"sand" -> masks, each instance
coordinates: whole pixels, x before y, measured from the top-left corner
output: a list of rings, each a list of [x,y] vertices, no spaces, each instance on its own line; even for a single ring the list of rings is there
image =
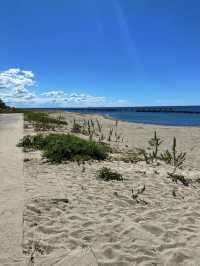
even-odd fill
[[[177,137],[178,150],[187,152],[187,160],[182,170],[178,170],[177,172],[192,180],[188,187],[179,182],[177,184],[167,177],[167,172],[172,171],[171,167],[162,162],[148,165],[144,162],[132,163],[127,163],[114,158],[103,162],[87,162],[83,165],[72,162],[55,165],[46,162],[41,156],[40,151],[25,153],[24,172],[24,196],[23,253],[30,265],[47,266],[62,262],[65,257],[67,261],[65,265],[70,261],[70,254],[75,254],[80,250],[89,250],[90,256],[102,266],[161,265],[171,266],[180,265],[200,266],[200,184],[194,181],[200,178],[200,128],[190,127],[170,127],[119,122],[118,133],[122,134],[124,139],[123,143],[116,143],[113,138],[111,145],[115,148],[119,148],[121,152],[118,157],[124,156],[129,151],[139,147],[146,147],[148,139],[153,136],[154,129],[164,140],[163,149],[171,147],[173,136]],[[63,132],[70,132],[74,117],[80,121],[90,118],[94,119],[98,118],[103,124],[103,130],[106,135],[110,127],[114,125],[115,121],[98,116],[79,115],[66,112],[65,116],[69,124]],[[104,166],[107,166],[121,173],[124,178],[124,182],[106,182],[96,178],[96,171]],[[145,186],[145,190],[136,199],[132,199],[132,189],[134,194]],[[33,134],[33,129],[24,129],[24,134]],[[34,255],[34,264],[30,264],[31,255]],[[80,261],[74,265],[81,265]]]

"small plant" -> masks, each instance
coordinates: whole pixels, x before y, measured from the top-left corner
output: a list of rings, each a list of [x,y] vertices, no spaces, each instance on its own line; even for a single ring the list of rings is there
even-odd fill
[[[99,137],[99,143],[102,143],[104,141],[105,137],[105,136],[102,132],[101,135]]]
[[[172,156],[173,154],[172,160],[174,168],[174,173],[177,168],[181,168],[183,164],[185,161],[186,157],[186,153],[181,153],[183,152],[178,153],[176,147],[176,138],[174,137],[173,141]]]
[[[162,154],[161,152],[160,159],[164,161],[168,164],[171,164],[172,160],[172,155],[170,151],[168,150],[164,151]]]
[[[56,119],[59,121],[64,121],[65,119],[63,115],[61,114],[59,114]]]
[[[23,138],[19,143],[17,146],[20,147],[24,147],[22,148],[29,149],[40,150],[44,148],[46,144],[45,137],[43,135],[39,134],[34,136],[28,135],[23,137]]]
[[[172,191],[172,194],[175,199],[176,195],[177,197],[175,187]]]
[[[143,186],[140,190],[139,188],[135,194],[133,188],[132,191],[132,197],[133,199],[137,199],[139,195],[143,193],[144,192],[146,188],[144,184]]]
[[[146,164],[150,164],[151,160],[151,159],[148,153],[145,149],[138,149],[139,155],[142,155],[144,158],[144,162],[145,160]]]
[[[89,135],[89,140],[92,141],[93,139],[94,131],[91,131]]]
[[[146,147],[148,148],[146,149],[151,151],[149,152],[144,149],[137,149],[139,150],[139,154],[143,156],[146,163],[149,164],[155,162],[153,161],[159,158],[158,154],[159,152],[159,146],[164,142],[158,137],[157,136],[156,130],[154,133],[154,137],[150,139],[148,143],[149,143],[149,147]]]
[[[141,157],[141,153],[133,152],[131,153],[129,153],[125,155],[121,158],[121,160],[127,163],[136,163],[140,161],[143,161],[143,158]]]
[[[136,191],[138,192],[134,192],[133,188],[132,191],[132,199],[137,201],[135,202],[139,204],[140,203],[144,205],[147,205],[148,203],[148,202],[144,200],[139,198],[139,195],[143,193],[146,189],[145,185],[142,185],[144,186]]]
[[[113,132],[113,128],[110,128],[108,133],[108,137],[109,138],[106,140],[110,142],[112,138]]]
[[[158,156],[159,147],[162,143],[163,141],[159,138],[157,137],[157,133],[155,130],[154,135],[154,137],[153,138],[149,140],[149,145],[151,149],[153,149],[151,153],[150,152],[149,156],[152,162],[159,157]]]
[[[116,171],[111,170],[110,168],[104,167],[97,172],[97,177],[106,181],[110,181],[112,180],[119,181],[123,181],[123,178],[121,174]]]
[[[91,119],[90,121],[92,129],[93,129],[94,132],[95,130],[95,126],[93,120]]]
[[[100,120],[96,119],[97,126],[99,134],[101,135],[103,126],[102,125],[99,121]]]
[[[92,131],[89,119],[87,122],[87,126],[88,134],[90,135]]]
[[[84,135],[89,136],[89,140],[91,141],[93,140],[93,136],[96,134],[97,136],[96,132],[95,125],[93,121],[94,120],[84,120],[82,124],[81,134],[82,133]],[[99,126],[100,128],[100,123]]]
[[[190,182],[190,180],[185,178],[183,175],[176,174],[172,173],[168,173],[168,174],[167,178],[171,179],[174,183],[178,183],[178,181],[180,182],[185,186],[189,186]]]
[[[173,140],[172,151],[167,150],[163,153],[161,154],[160,158],[166,162],[166,163],[171,164],[174,168],[174,173],[176,172],[177,168],[182,168],[183,165],[186,159],[186,153],[180,152],[180,154],[177,150],[177,144],[176,137],[174,137]]]
[[[79,123],[76,122],[76,119],[73,120],[73,125],[71,131],[73,133],[77,133],[77,134],[81,133],[82,127]]]

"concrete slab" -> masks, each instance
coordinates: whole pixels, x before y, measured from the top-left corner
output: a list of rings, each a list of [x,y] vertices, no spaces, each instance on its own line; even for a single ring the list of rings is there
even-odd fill
[[[23,114],[1,114],[0,117],[0,266],[21,266],[22,254],[23,219],[23,156],[21,150],[15,146],[23,135]]]

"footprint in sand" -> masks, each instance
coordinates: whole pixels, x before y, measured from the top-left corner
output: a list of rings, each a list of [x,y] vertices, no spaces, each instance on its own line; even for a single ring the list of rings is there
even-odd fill
[[[158,236],[162,235],[164,231],[163,230],[161,227],[154,225],[156,224],[147,223],[149,224],[142,223],[141,226],[147,231],[154,235]]]

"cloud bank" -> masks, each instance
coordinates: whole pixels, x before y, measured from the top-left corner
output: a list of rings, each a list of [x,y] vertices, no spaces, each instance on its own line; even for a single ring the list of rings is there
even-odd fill
[[[37,93],[35,87],[37,83],[34,79],[34,75],[32,71],[24,70],[17,68],[11,68],[5,71],[0,72],[0,98],[8,104],[12,106],[16,106],[45,107],[73,107],[112,106],[126,106],[129,104],[127,102],[121,99],[117,100],[109,99],[103,96],[95,96],[87,94],[71,92],[69,93],[65,92],[65,90],[54,89],[45,91],[42,93]]]

